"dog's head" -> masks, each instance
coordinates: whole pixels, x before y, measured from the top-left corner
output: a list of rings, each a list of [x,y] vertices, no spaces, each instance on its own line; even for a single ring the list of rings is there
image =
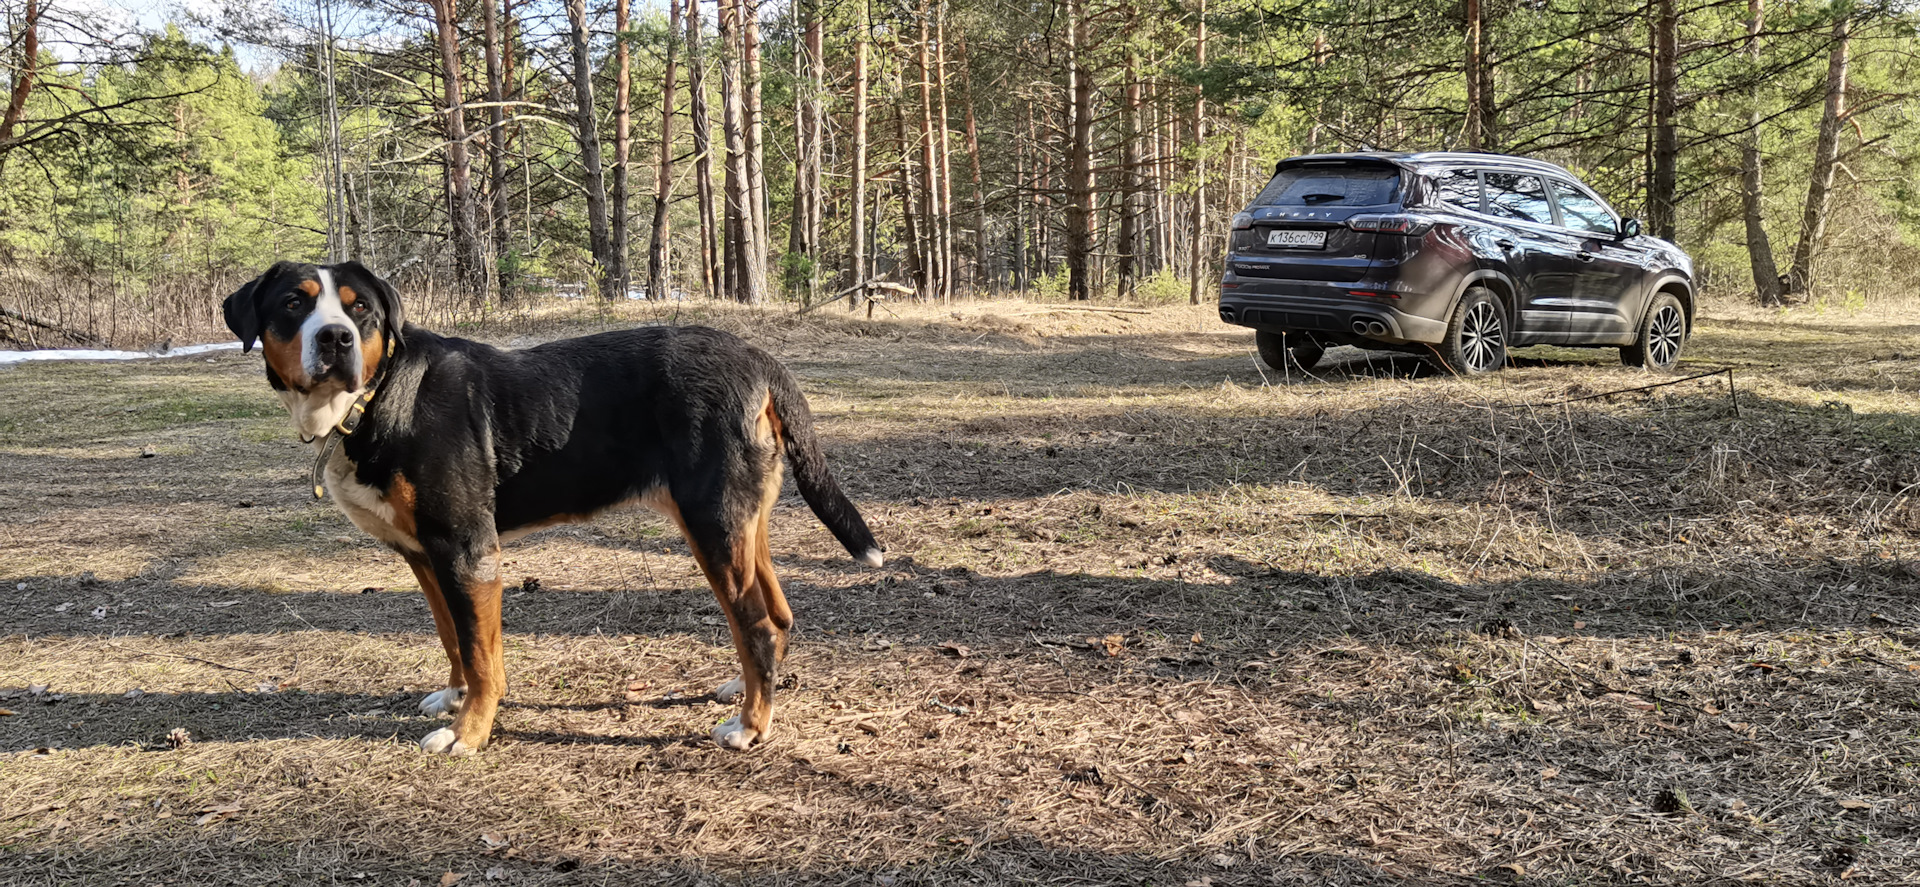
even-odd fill
[[[249,353],[258,339],[265,357],[268,379],[275,389],[309,394],[321,389],[360,391],[376,376],[382,362],[401,341],[405,317],[395,288],[358,263],[350,261],[330,266],[279,262],[225,299],[224,311],[227,324]]]

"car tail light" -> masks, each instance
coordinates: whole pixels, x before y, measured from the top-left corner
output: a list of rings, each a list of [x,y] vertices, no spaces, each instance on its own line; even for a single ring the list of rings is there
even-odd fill
[[[1247,230],[1252,227],[1253,217],[1248,213],[1242,212],[1236,214],[1232,219],[1231,226],[1232,230]]]
[[[1433,226],[1435,220],[1421,215],[1396,213],[1397,214],[1363,214],[1350,217],[1345,224],[1353,230],[1408,235],[1416,235],[1423,234]]]
[[[1351,295],[1367,297],[1395,299],[1401,298],[1398,293],[1388,291],[1348,290]]]

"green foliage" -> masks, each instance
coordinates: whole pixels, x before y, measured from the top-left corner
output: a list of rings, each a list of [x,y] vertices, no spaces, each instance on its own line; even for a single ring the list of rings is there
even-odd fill
[[[1144,304],[1173,304],[1185,302],[1190,298],[1189,284],[1170,269],[1162,268],[1143,278],[1136,286],[1135,299]]]
[[[129,68],[104,67],[92,81],[63,71],[61,87],[87,91],[99,104],[129,103],[106,114],[104,136],[52,142],[29,158],[11,158],[0,177],[6,212],[0,218],[0,246],[17,260],[53,257],[84,272],[118,272],[142,281],[190,270],[252,268],[267,256],[305,253],[318,243],[320,193],[312,181],[310,161],[289,154],[276,126],[262,115],[266,105],[259,87],[239,71],[233,54],[192,43],[172,27],[149,38],[141,59]],[[34,97],[51,104],[68,98],[44,86]]]

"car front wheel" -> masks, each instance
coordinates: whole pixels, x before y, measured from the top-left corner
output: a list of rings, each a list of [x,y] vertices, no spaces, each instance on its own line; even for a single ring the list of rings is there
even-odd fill
[[[1479,375],[1503,368],[1507,359],[1504,309],[1498,298],[1485,288],[1473,287],[1462,297],[1449,323],[1445,339],[1435,348],[1445,368],[1462,375]]]
[[[1672,373],[1677,366],[1687,341],[1689,333],[1685,312],[1678,299],[1669,292],[1661,292],[1655,298],[1642,322],[1635,344],[1621,347],[1620,351],[1623,364],[1661,373]]]
[[[1262,330],[1256,332],[1256,345],[1262,361],[1271,368],[1283,372],[1293,369],[1309,371],[1317,365],[1324,354],[1325,347],[1309,335],[1301,333],[1275,333]]]

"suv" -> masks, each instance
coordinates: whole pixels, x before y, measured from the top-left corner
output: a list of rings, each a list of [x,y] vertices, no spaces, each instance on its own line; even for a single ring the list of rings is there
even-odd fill
[[[1618,346],[1623,363],[1668,373],[1676,366],[1689,335],[1695,306],[1691,259],[1672,243],[1641,234],[1638,220],[1623,219],[1565,169],[1550,163],[1500,155],[1455,153],[1366,153],[1301,156],[1279,162],[1272,180],[1232,224],[1219,308],[1222,321],[1254,328],[1260,356],[1270,367],[1312,369],[1327,348],[1339,344],[1423,354],[1464,375],[1491,372],[1505,365],[1509,348],[1529,345]]]

